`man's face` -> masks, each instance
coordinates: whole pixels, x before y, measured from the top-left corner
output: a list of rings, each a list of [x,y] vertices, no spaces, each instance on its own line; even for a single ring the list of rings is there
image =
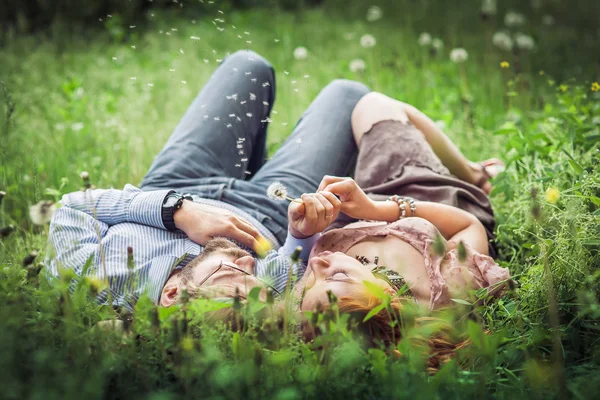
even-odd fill
[[[178,273],[171,276],[165,285],[161,295],[160,304],[167,307],[176,303],[181,290],[189,286],[194,286],[200,288],[205,296],[213,298],[233,298],[237,293],[241,299],[245,299],[252,288],[258,286],[264,288],[264,283],[254,276],[254,258],[247,252],[243,250],[229,240],[220,238],[209,241],[206,245],[204,251],[187,265]],[[262,295],[266,297],[266,291],[262,290]]]

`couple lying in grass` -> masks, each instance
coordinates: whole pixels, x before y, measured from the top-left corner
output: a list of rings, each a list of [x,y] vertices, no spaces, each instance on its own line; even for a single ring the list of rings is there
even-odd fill
[[[275,78],[272,66],[255,52],[241,51],[226,57],[195,99],[138,188],[128,185],[122,190],[89,190],[65,195],[51,223],[47,264],[49,273],[57,277],[61,268],[73,268],[77,275],[92,275],[108,280],[109,287],[99,295],[99,301],[129,307],[145,292],[158,304],[167,308],[179,302],[184,289],[194,296],[217,298],[245,297],[256,285],[280,295],[293,283],[303,311],[328,307],[330,293],[336,296],[340,309],[366,313],[379,304],[367,288],[366,281],[395,296],[391,306],[400,311],[403,298],[433,309],[449,304],[452,298],[462,298],[470,289],[487,288],[496,293],[510,274],[494,262],[494,217],[487,193],[492,189],[488,180],[502,163],[494,159],[483,163],[470,163],[430,119],[413,107],[372,91],[358,82],[336,80],[324,88],[298,122],[289,138],[266,164],[266,128],[276,113],[271,111],[275,98]],[[276,197],[266,193],[274,181],[278,183]],[[283,202],[272,197],[295,199]],[[271,246],[263,257],[256,256]],[[292,257],[298,246],[303,250]]]

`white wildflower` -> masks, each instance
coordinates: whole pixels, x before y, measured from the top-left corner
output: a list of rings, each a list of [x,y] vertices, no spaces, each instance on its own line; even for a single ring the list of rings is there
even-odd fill
[[[497,4],[496,0],[482,0],[481,13],[487,16],[492,16],[497,14]]]
[[[493,44],[499,48],[505,51],[511,51],[513,47],[513,41],[511,37],[505,32],[501,31],[497,32],[493,35],[492,40]]]
[[[366,17],[367,21],[372,22],[376,21],[382,18],[383,14],[382,10],[380,7],[376,6],[372,6],[368,9]]]
[[[200,40],[200,37],[196,36],[190,36],[190,39],[198,41]]]
[[[360,39],[360,45],[364,48],[370,48],[376,45],[376,41],[375,37],[369,34],[364,34]]]
[[[542,18],[542,23],[547,26],[551,26],[554,25],[555,21],[554,17],[551,15],[544,15]]]
[[[359,73],[363,72],[366,68],[366,65],[364,60],[360,59],[355,59],[350,62],[349,67],[350,71],[355,73]]]
[[[86,171],[82,171],[80,174],[80,178],[83,180],[88,180],[89,178],[89,173]]]
[[[426,32],[422,32],[424,33],[421,33],[418,39],[418,42],[420,46],[425,47],[430,46],[432,42],[432,38],[430,34]]]
[[[289,199],[287,189],[284,185],[279,182],[273,182],[267,189],[267,196],[271,199],[279,201],[283,201],[287,199]]]
[[[51,201],[43,200],[30,207],[29,212],[30,218],[33,223],[37,225],[44,225],[48,223],[51,219],[53,214],[56,210],[56,205]]]
[[[435,51],[440,51],[443,49],[444,45],[444,43],[442,39],[438,38],[433,38],[431,44],[433,49],[437,50]]]
[[[306,48],[301,46],[294,49],[294,50],[293,54],[295,59],[298,60],[305,60],[308,56],[308,52]]]
[[[506,13],[504,20],[505,25],[509,27],[516,27],[524,25],[526,20],[524,15],[516,12],[514,12],[510,11]]]
[[[515,35],[515,42],[517,47],[522,50],[533,50],[535,47],[535,43],[534,39],[530,36],[522,33],[518,33],[516,34]]]
[[[450,56],[451,61],[455,63],[462,63],[468,60],[468,55],[467,51],[463,48],[456,48],[451,51]]]

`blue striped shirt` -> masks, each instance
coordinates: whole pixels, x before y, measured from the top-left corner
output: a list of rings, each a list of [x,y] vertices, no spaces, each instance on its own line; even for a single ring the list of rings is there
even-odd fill
[[[157,304],[164,285],[174,269],[182,267],[202,252],[203,247],[189,239],[184,233],[167,231],[163,224],[161,213],[163,200],[169,191],[163,190],[146,192],[127,184],[123,190],[101,189],[74,192],[63,196],[60,207],[52,217],[49,235],[49,248],[46,260],[47,271],[52,276],[57,277],[61,268],[70,268],[80,277],[86,275],[108,280],[112,303],[130,308],[144,291]],[[264,259],[255,258],[255,275],[268,282],[281,293],[285,289],[290,268],[294,277],[302,276],[306,267],[306,261],[318,235],[305,239],[296,239],[289,232],[285,244],[280,247],[274,235],[262,224],[246,212],[223,202],[194,197],[194,201],[226,209],[246,220],[254,226],[268,239],[275,244],[276,250],[271,250]],[[302,246],[301,262],[292,264],[290,256],[297,246]],[[97,298],[102,304],[108,301],[109,291],[105,290]],[[127,247],[133,248],[133,266],[128,266]]]

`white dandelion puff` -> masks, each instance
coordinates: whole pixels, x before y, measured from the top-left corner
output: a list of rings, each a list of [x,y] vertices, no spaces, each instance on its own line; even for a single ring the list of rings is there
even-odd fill
[[[370,48],[375,46],[376,44],[376,40],[374,36],[369,34],[364,34],[360,39],[360,45],[364,48]]]
[[[43,200],[34,205],[29,207],[29,215],[32,222],[37,225],[44,225],[50,222],[52,216],[56,210],[56,206],[52,201]]]
[[[511,37],[505,32],[500,31],[495,33],[492,38],[492,41],[494,45],[502,50],[507,51],[511,51],[513,47],[513,41]]]
[[[368,22],[373,22],[378,20],[382,18],[383,14],[382,10],[380,7],[376,6],[371,6],[367,11],[367,13],[366,18]]]
[[[504,20],[505,25],[509,27],[516,27],[524,25],[526,21],[525,16],[522,14],[510,11],[506,13]]]
[[[497,14],[497,4],[496,0],[483,0],[482,3],[481,9],[481,13],[487,16],[492,16]]]
[[[291,201],[295,200],[288,196],[288,192],[286,187],[282,183],[278,182],[273,182],[267,189],[267,195],[270,199],[278,201],[282,201],[286,200]]]
[[[437,51],[441,51],[443,49],[444,45],[444,43],[442,39],[438,38],[433,38],[431,44],[433,49]]]
[[[418,39],[418,44],[423,47],[426,47],[431,45],[432,43],[432,37],[428,32],[425,32],[421,33]]]
[[[535,47],[535,43],[534,39],[530,36],[522,33],[518,33],[516,34],[515,35],[515,42],[517,47],[522,50],[533,50]]]
[[[468,55],[467,51],[463,48],[456,48],[451,51],[450,56],[451,61],[455,63],[462,63],[468,60]]]
[[[304,47],[300,46],[300,47],[295,48],[293,52],[293,55],[296,60],[303,60],[307,59],[308,55],[308,50]]]
[[[360,73],[365,71],[366,67],[365,61],[361,59],[355,59],[350,62],[349,67],[350,71],[354,73]]]

